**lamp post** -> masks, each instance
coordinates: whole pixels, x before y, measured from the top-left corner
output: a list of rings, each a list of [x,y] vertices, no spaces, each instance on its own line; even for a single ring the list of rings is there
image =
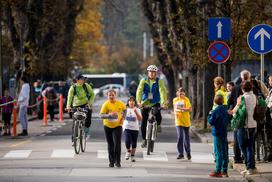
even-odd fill
[[[210,1],[208,0],[197,0],[197,1],[200,5],[202,8],[202,20],[203,24],[201,25],[203,26],[202,29],[202,38],[205,43],[204,44],[205,49],[206,47],[206,41],[204,41],[205,39],[205,8],[206,4]],[[203,99],[203,108],[202,113],[203,111],[204,124],[204,128],[207,128],[207,109],[206,105],[207,105],[206,99]],[[203,78],[204,78],[203,80],[202,95],[203,98],[206,98],[206,80],[205,82],[206,78],[205,79],[206,75],[206,72],[205,74],[206,70],[204,66],[203,71]],[[204,58],[202,55],[202,62],[204,62]],[[202,51],[206,52],[205,50]]]

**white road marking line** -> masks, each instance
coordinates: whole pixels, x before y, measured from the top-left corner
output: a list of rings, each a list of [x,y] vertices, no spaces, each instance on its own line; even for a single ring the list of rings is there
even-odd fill
[[[194,163],[207,163],[209,164],[214,163],[214,159],[212,154],[204,153],[192,153],[192,155],[191,153],[192,157],[191,161]]]
[[[51,155],[51,158],[73,158],[75,154],[74,150],[70,149],[56,149],[55,151],[54,149]]]
[[[149,155],[147,155],[147,151],[143,151],[143,158],[144,160],[155,161],[168,161],[168,160],[166,152],[154,152]]]
[[[28,158],[29,156],[32,151],[33,150],[12,150],[8,152],[4,157],[5,158]]]
[[[97,153],[97,158],[104,159],[108,159],[108,151],[104,150],[98,150]]]

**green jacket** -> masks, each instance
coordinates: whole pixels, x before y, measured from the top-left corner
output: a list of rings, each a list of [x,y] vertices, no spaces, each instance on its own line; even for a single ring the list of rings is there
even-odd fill
[[[152,88],[152,85],[156,83],[156,79],[154,80],[146,79],[142,79],[139,84],[137,89],[136,98],[137,102],[143,101],[142,97],[143,97],[144,86],[145,84],[149,85],[150,89]],[[159,79],[158,84],[159,88],[160,100],[160,104],[166,104],[167,100],[167,90],[164,83],[162,79]],[[155,104],[150,103],[150,101],[149,100],[145,100],[143,103],[143,106],[151,106]]]
[[[76,94],[74,94],[75,88],[74,90],[74,85],[71,86],[68,92],[67,102],[67,106],[65,107],[71,107],[72,102],[73,103],[72,107],[80,106],[88,103],[90,106],[93,103],[94,99],[94,93],[92,87],[87,83],[85,83],[90,96],[89,101],[88,99],[85,91],[83,87],[84,86],[77,83],[75,84],[76,88]]]

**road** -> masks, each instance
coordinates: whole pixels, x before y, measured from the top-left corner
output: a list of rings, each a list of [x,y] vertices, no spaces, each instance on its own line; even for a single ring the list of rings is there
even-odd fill
[[[171,116],[165,110],[163,116],[164,118],[162,128],[163,132],[158,136],[158,140],[155,144],[154,154],[147,156],[145,150],[140,147],[140,142],[141,136],[139,136],[139,140],[135,163],[124,160],[125,151],[125,147],[123,143],[122,148],[122,168],[108,168],[107,147],[105,140],[102,122],[97,116],[103,100],[99,99],[94,106],[94,118],[91,128],[91,134],[87,144],[87,151],[78,155],[75,154],[71,145],[71,127],[72,121],[69,119],[65,119],[65,124],[49,132],[40,135],[28,137],[23,139],[1,139],[0,152],[0,182],[9,181],[20,181],[24,182],[49,181],[55,182],[62,181],[75,181],[116,182],[130,181],[153,182],[198,181],[214,181],[219,179],[212,179],[207,175],[216,168],[213,161],[212,152],[213,148],[211,144],[206,144],[200,143],[195,136],[191,136],[192,161],[176,160],[176,133]],[[220,179],[220,181],[242,181],[244,180],[238,172],[229,169],[230,177]]]

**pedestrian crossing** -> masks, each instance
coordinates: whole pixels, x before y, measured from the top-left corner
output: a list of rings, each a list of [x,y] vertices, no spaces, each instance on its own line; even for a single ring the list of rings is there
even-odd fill
[[[78,158],[84,156],[84,158],[89,157],[87,158],[92,158],[94,157],[98,159],[108,159],[108,154],[107,150],[98,150],[94,152],[90,152],[80,153],[80,155],[76,155],[73,149],[54,149],[52,150],[42,150],[44,151],[36,150],[12,150],[8,151],[5,153],[0,152],[0,159],[31,159],[40,158],[65,159],[69,159]],[[148,156],[146,151],[140,151],[136,153],[136,158],[140,159],[144,161],[166,162],[175,160],[178,161],[182,161],[196,163],[205,163],[209,164],[214,163],[212,154],[208,153],[197,153],[199,152],[192,153],[192,158],[190,161],[186,160],[176,160],[176,154],[160,151],[154,152],[149,155]],[[124,159],[125,153],[123,151],[122,156]],[[96,156],[93,154],[96,153]]]

